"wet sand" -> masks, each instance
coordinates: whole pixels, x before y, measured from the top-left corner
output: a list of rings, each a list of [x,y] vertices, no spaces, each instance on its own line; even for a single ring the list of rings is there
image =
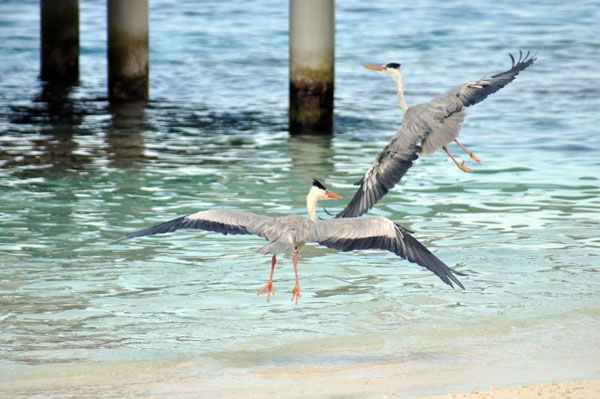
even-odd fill
[[[517,399],[589,399],[600,398],[600,379],[572,379],[565,375],[563,382],[522,385],[515,383],[516,379],[502,374],[488,374],[479,378],[474,374],[455,368],[453,373],[416,364],[372,364],[360,366],[320,369],[308,368],[266,368],[253,370],[224,368],[216,363],[185,359],[172,361],[140,362],[113,364],[90,363],[83,365],[42,365],[27,369],[28,375],[23,374],[24,368],[5,374],[4,384],[0,384],[0,397],[19,399],[50,399],[70,397],[85,398],[126,398],[182,399],[191,397],[229,399],[279,398],[356,399]],[[537,379],[530,376],[523,376],[523,381],[548,381],[547,376],[541,376]],[[600,375],[597,371],[592,378]]]
[[[361,362],[347,361],[357,356],[383,358],[383,354],[403,351],[397,339],[362,347],[350,346],[346,348],[322,349],[326,357],[318,356],[322,353],[278,348],[264,352],[260,350],[219,352],[209,357],[180,356],[168,359],[122,361],[94,361],[79,363],[27,364],[0,360],[0,398],[22,399],[95,398],[120,398],[185,399],[189,398],[248,399],[342,399],[434,399],[523,399],[536,398],[600,399],[600,348],[597,344],[597,325],[592,321],[583,328],[568,328],[514,332],[505,338],[473,337],[463,341],[451,336],[437,343],[447,349],[433,348],[431,339],[420,349],[412,346],[411,355],[388,360]],[[531,340],[534,331],[539,339]],[[302,341],[292,346],[302,347]]]

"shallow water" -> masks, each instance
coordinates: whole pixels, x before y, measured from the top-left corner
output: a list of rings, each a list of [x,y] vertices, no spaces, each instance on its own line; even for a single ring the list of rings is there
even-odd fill
[[[75,381],[71,391],[60,384],[66,376],[90,373],[87,395],[97,397],[113,395],[101,387],[113,368],[139,382],[158,382],[137,377],[144,370],[160,370],[161,383],[188,378],[226,380],[228,375],[349,368],[391,365],[407,397],[471,388],[473,383],[523,383],[562,377],[597,378],[600,307],[599,293],[600,91],[597,86],[600,52],[595,31],[600,12],[594,1],[569,4],[534,1],[510,5],[484,1],[475,4],[423,2],[413,4],[345,2],[337,3],[335,132],[333,137],[289,137],[287,130],[287,2],[238,3],[151,2],[151,102],[114,107],[105,102],[105,2],[91,1],[81,3],[81,83],[62,93],[37,81],[39,50],[38,2],[9,1],[0,3],[0,132],[0,338],[0,373],[8,396],[83,392]],[[362,64],[401,61],[408,105],[425,101],[458,84],[505,70],[510,64],[506,53],[531,48],[540,59],[511,84],[468,111],[460,140],[484,162],[481,166],[466,162],[476,173],[464,174],[441,152],[417,161],[404,180],[369,213],[388,217],[405,226],[447,264],[468,275],[461,279],[467,290],[452,290],[426,270],[378,250],[344,253],[314,246],[307,247],[298,263],[303,296],[297,306],[289,301],[294,280],[290,257],[280,256],[275,276],[275,298],[255,295],[268,279],[270,258],[255,253],[265,242],[257,238],[191,231],[114,243],[124,233],[202,209],[230,208],[274,215],[305,212],[304,198],[312,177],[318,177],[345,199],[326,203],[328,210],[338,211],[354,193],[354,185],[396,130],[401,119],[393,82],[361,68]],[[32,378],[49,380],[46,391],[25,387]],[[423,370],[433,370],[439,381],[423,378]],[[167,398],[181,393],[167,384]],[[458,146],[450,150],[465,159]],[[230,377],[242,386],[251,382]]]

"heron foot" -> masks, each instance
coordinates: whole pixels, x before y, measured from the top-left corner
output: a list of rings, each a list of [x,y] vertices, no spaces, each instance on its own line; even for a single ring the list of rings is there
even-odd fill
[[[294,298],[296,303],[297,304],[300,297],[301,297],[300,292],[300,288],[299,284],[296,284],[293,290],[293,292],[291,300],[294,301]]]
[[[267,293],[267,302],[269,302],[271,294],[272,295],[274,296],[274,290],[273,286],[272,281],[270,281],[256,294],[259,295],[266,289],[268,290]]]
[[[469,173],[473,173],[472,170],[464,165],[464,161],[460,164],[457,163],[458,168],[464,171]]]
[[[471,158],[480,164],[481,164],[481,161],[471,152],[467,149],[456,139],[455,140],[455,141],[466,153],[470,155]],[[447,149],[446,152],[448,152]]]
[[[448,150],[446,147],[442,147],[448,155],[457,166],[460,169],[466,172],[471,173],[472,173],[472,170],[464,165],[464,160],[460,165],[458,162],[452,155]],[[454,140],[459,144],[458,141]],[[471,156],[473,156],[470,152]]]

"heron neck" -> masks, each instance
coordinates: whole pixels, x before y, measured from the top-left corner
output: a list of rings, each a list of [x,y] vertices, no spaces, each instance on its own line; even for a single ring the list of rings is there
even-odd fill
[[[315,221],[316,221],[316,207],[318,199],[314,194],[313,196],[313,191],[310,191],[307,197],[307,207],[309,218],[310,220]]]
[[[401,74],[399,70],[398,73],[393,75],[395,82],[396,80],[397,88],[397,93],[400,105],[404,113],[406,112],[408,108],[405,101],[403,89],[402,75]]]

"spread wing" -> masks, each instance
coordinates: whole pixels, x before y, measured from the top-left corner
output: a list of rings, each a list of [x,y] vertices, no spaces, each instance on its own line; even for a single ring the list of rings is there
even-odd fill
[[[446,265],[432,253],[403,227],[383,217],[367,217],[363,218],[352,218],[321,220],[317,222],[307,238],[306,242],[317,242],[324,246],[344,251],[348,251],[364,249],[380,249],[390,251],[401,257],[426,268],[435,274],[447,284],[453,287],[453,282],[464,289],[460,281],[456,278],[455,273],[461,275]]]
[[[367,248],[388,250],[412,262],[427,268],[434,273],[448,285],[453,286],[452,282],[465,289],[453,273],[459,274],[447,266],[411,235],[407,230],[385,218],[358,218],[334,219],[312,222],[295,215],[274,218],[245,212],[226,210],[209,210],[181,217],[141,230],[127,234],[117,241],[148,235],[168,233],[183,228],[198,229],[226,234],[251,234],[266,238],[272,242],[259,251],[263,253],[272,253],[291,252],[294,244],[290,234],[295,230],[298,240],[305,242],[315,242],[328,247],[344,251]]]
[[[276,218],[244,212],[229,210],[208,210],[180,217],[151,227],[127,234],[117,241],[148,235],[168,233],[183,228],[198,229],[225,234],[251,234],[263,237],[270,241],[276,241],[282,235],[285,230],[281,222],[280,218]]]
[[[450,143],[458,136],[460,125],[465,116],[464,108],[478,103],[513,81],[520,72],[532,65],[536,58],[528,52],[524,55],[520,50],[518,62],[511,53],[512,66],[509,70],[458,86],[427,103],[421,105],[421,111],[418,116],[423,119],[423,123],[429,130],[425,132],[422,143],[422,155],[426,155],[438,150]]]

